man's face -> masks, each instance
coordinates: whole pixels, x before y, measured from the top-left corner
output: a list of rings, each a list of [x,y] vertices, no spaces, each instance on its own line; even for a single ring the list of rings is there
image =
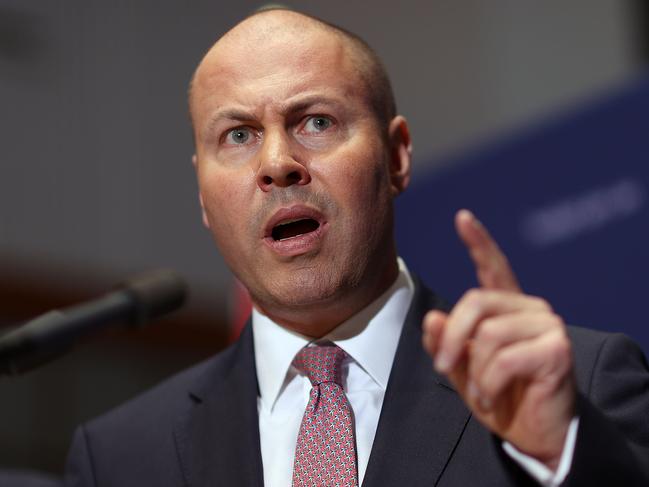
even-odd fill
[[[393,153],[387,140],[388,129],[381,126],[371,106],[366,87],[357,72],[348,46],[329,33],[316,31],[305,34],[278,32],[258,43],[251,32],[222,39],[207,55],[197,73],[193,87],[192,108],[197,152],[196,163],[204,219],[229,266],[250,291],[256,306],[271,316],[286,310],[316,310],[378,290],[394,265],[395,255],[392,233],[392,197],[402,189],[390,178]]]

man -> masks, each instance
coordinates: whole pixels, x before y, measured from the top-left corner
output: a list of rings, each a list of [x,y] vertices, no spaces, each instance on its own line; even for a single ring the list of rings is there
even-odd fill
[[[649,376],[642,353],[625,339],[566,327],[545,301],[522,293],[507,261],[482,225],[466,209],[457,214],[456,226],[476,266],[480,288],[468,292],[450,312],[413,277],[397,256],[393,235],[393,199],[409,185],[411,144],[406,120],[397,114],[387,78],[376,56],[356,37],[315,19],[287,10],[270,10],[247,18],[222,37],[204,57],[194,76],[189,97],[197,151],[194,158],[204,222],[232,270],[250,291],[254,305],[253,319],[237,345],[78,430],[71,453],[67,481],[71,485],[125,486],[290,485],[498,485],[647,485],[649,457]],[[326,379],[314,379],[313,369],[335,361]]]

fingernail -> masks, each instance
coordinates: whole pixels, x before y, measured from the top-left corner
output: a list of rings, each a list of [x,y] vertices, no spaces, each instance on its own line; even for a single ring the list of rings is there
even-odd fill
[[[442,352],[436,357],[435,362],[435,367],[437,371],[441,373],[445,373],[449,371],[451,364],[450,359],[446,354]]]

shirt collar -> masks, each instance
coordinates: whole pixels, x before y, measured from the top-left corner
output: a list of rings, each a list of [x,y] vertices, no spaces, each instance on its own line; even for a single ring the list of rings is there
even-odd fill
[[[402,259],[398,257],[399,273],[394,283],[380,296],[366,307],[334,329],[321,339],[333,342],[341,348],[382,388],[386,388],[391,368],[401,332],[414,292],[414,286],[408,270]],[[253,309],[252,318],[254,349],[259,389],[262,403],[265,408],[272,409],[283,387],[291,377],[291,364],[296,352],[314,340],[286,329],[275,323],[268,317]]]

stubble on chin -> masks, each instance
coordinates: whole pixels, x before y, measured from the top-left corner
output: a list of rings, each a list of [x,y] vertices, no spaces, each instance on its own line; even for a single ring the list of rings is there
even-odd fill
[[[262,307],[303,309],[311,307],[315,309],[321,306],[326,306],[333,302],[338,301],[357,286],[361,279],[361,274],[358,267],[324,258],[322,262],[306,264],[292,268],[278,275],[269,285],[266,291],[257,296],[253,296],[253,300],[258,301]]]

